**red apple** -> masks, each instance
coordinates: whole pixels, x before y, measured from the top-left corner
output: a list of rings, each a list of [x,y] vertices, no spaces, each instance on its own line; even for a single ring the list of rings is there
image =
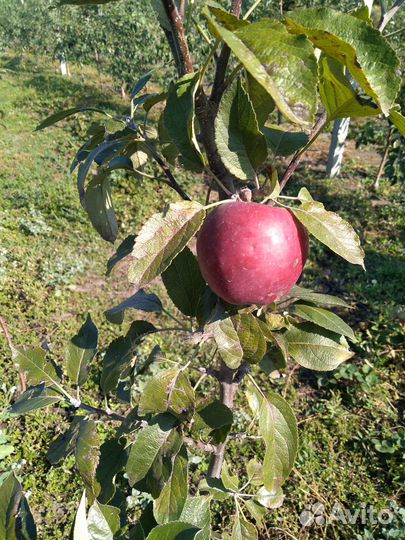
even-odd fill
[[[220,206],[210,213],[198,234],[197,243],[197,257],[202,274],[210,287],[217,295],[229,303],[237,305],[248,304],[267,305],[288,293],[300,277],[308,255],[308,236],[306,230],[289,210],[251,202],[230,202]]]

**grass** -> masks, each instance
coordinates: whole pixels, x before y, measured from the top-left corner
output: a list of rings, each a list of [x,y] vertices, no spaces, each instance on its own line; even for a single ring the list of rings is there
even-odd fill
[[[337,502],[350,510],[370,506],[380,510],[394,503],[400,508],[405,508],[404,429],[405,391],[403,333],[398,299],[404,299],[404,199],[401,187],[384,182],[378,197],[369,191],[376,168],[359,159],[350,143],[342,177],[334,181],[325,180],[322,173],[329,136],[323,136],[308,162],[303,164],[290,188],[294,195],[302,183],[330,209],[349,219],[360,234],[366,253],[367,272],[346,263],[314,241],[303,284],[344,298],[356,308],[343,315],[356,331],[355,358],[332,373],[317,374],[290,366],[286,374],[272,380],[261,374],[263,384],[286,394],[298,417],[301,443],[296,467],[286,485],[284,506],[267,513],[265,536],[273,539],[298,538],[302,540],[366,540],[404,538],[405,528],[399,517],[389,525],[334,522],[301,527],[300,512],[320,502],[329,516]],[[45,339],[57,353],[62,353],[65,343],[76,331],[86,312],[90,310],[102,333],[103,345],[119,332],[105,321],[103,311],[130,293],[125,275],[119,272],[105,280],[105,262],[114,250],[94,234],[77,199],[74,177],[68,174],[69,164],[85,130],[85,120],[77,119],[35,134],[32,130],[48,112],[82,103],[92,96],[93,104],[121,113],[126,104],[112,94],[112,82],[87,68],[83,71],[73,68],[72,79],[61,78],[54,67],[27,57],[21,59],[9,56],[0,63],[0,119],[5,135],[0,142],[0,217],[0,306],[15,344],[35,344]],[[0,446],[11,445],[14,451],[0,462],[0,468],[15,467],[31,502],[42,538],[66,539],[82,488],[71,459],[59,467],[51,467],[45,454],[51,440],[66,427],[69,419],[67,410],[55,408],[16,419],[0,416],[2,435]],[[120,239],[136,230],[153,209],[173,199],[172,193],[154,184],[115,177],[113,194],[120,222]],[[0,411],[10,402],[17,380],[4,337],[0,334],[1,356]],[[230,445],[229,458],[241,476],[245,473],[243,461],[261,453],[263,448],[248,440]],[[176,359],[184,345],[165,340],[158,343]],[[214,511],[216,525],[229,525],[232,509]],[[93,369],[88,391],[96,402],[97,363]],[[245,427],[244,415],[238,415],[235,430]],[[190,190],[190,177],[180,177]]]

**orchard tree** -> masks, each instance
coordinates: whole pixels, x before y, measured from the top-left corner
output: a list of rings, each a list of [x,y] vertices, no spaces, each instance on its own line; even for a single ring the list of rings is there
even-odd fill
[[[400,85],[399,62],[394,52],[361,9],[347,14],[328,8],[297,9],[274,19],[249,20],[259,1],[246,10],[242,0],[234,0],[229,12],[213,2],[194,2],[167,0],[151,1],[173,55],[178,74],[158,95],[144,91],[153,73],[147,73],[133,87],[129,116],[115,118],[95,109],[88,112],[109,117],[92,124],[89,135],[73,160],[80,200],[96,231],[107,241],[115,243],[119,230],[112,202],[110,173],[121,168],[137,179],[143,174],[175,191],[180,200],[156,212],[138,232],[122,240],[107,266],[109,275],[121,260],[129,258],[129,280],[138,292],[104,314],[111,323],[121,324],[128,309],[170,316],[174,323],[169,327],[139,319],[132,322],[127,332],[110,343],[102,356],[101,391],[110,401],[117,397],[117,406],[103,409],[91,405],[82,388],[88,377],[90,363],[98,352],[98,331],[90,316],[68,344],[62,370],[53,362],[52,351],[41,348],[13,350],[14,363],[26,377],[27,387],[10,409],[13,414],[24,414],[43,407],[62,403],[76,413],[69,429],[53,442],[48,452],[50,463],[59,464],[72,452],[85,488],[73,527],[73,540],[101,539],[158,540],[225,538],[255,540],[262,528],[267,510],[283,504],[283,487],[293,467],[298,447],[298,428],[292,408],[280,394],[259,384],[270,365],[282,369],[290,359],[306,369],[330,371],[353,356],[348,340],[356,340],[352,330],[331,308],[349,308],[343,300],[296,285],[308,255],[308,234],[351,263],[364,267],[364,254],[352,225],[314,199],[305,186],[289,197],[283,194],[305,151],[311,146],[326,125],[337,118],[385,115],[404,133],[405,120],[395,102]],[[35,538],[35,527],[21,487],[13,473],[4,477],[0,493],[8,515],[0,521],[0,537]],[[141,392],[136,392],[139,376],[144,377],[161,353],[155,347],[147,359],[137,355],[142,342],[170,332],[188,346],[190,353],[165,369],[153,370]],[[248,462],[241,482],[227,453],[227,446],[251,436],[257,437],[258,457]],[[187,32],[195,32],[194,23],[211,47],[203,63],[196,65],[189,47]],[[218,530],[209,513],[213,500],[234,507],[229,519],[229,532]],[[177,180],[180,167],[193,172],[204,198],[193,200]],[[175,317],[154,292],[143,290],[160,275],[172,303],[185,318]],[[235,416],[245,401],[252,413],[248,432],[236,432]],[[54,114],[38,126],[41,130],[85,109],[76,108]],[[207,454],[199,473],[189,474],[188,464],[194,454]],[[157,134],[150,125],[149,112],[159,103],[162,111]],[[128,495],[139,496],[139,514],[134,515],[125,507]],[[274,162],[278,156],[292,156],[279,179]],[[97,429],[102,421],[109,425],[109,436],[100,446]],[[154,162],[161,172],[155,179],[143,170],[148,162]],[[101,0],[63,0],[61,4],[98,4]],[[287,120],[282,127],[272,124],[278,112]],[[197,258],[191,248],[197,236]],[[219,200],[210,201],[216,191]]]

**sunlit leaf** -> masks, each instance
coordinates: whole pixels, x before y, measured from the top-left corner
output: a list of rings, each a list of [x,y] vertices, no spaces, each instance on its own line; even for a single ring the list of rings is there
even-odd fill
[[[182,512],[188,495],[188,457],[186,448],[183,444],[178,452],[173,458],[171,475],[168,481],[163,488],[159,496],[154,502],[154,515],[158,524],[162,524],[181,519]]]
[[[345,65],[359,85],[381,108],[386,116],[394,103],[400,85],[400,78],[398,73],[399,61],[394,51],[382,36],[378,30],[370,26],[364,21],[351,15],[336,11],[330,8],[302,8],[287,14],[286,19],[288,30],[292,33],[300,35],[305,34],[321,51]]]
[[[99,490],[99,486],[96,480],[96,470],[99,459],[99,440],[97,432],[96,424],[92,419],[82,418],[80,422],[74,446],[74,450],[76,461],[76,466],[79,473],[85,484],[90,501],[97,496]]]
[[[262,468],[264,485],[269,492],[276,492],[285,481],[290,473],[294,463],[297,452],[298,444],[298,436],[297,423],[293,412],[290,406],[280,395],[273,392],[266,392],[265,396],[261,395],[254,387],[251,387],[249,392],[255,394],[258,404],[259,432],[263,437],[266,449],[265,455]]]
[[[163,213],[154,214],[142,228],[136,239],[132,254],[134,259],[129,269],[129,279],[139,289],[164,271],[178,254],[187,244],[201,226],[205,215],[204,207],[196,202],[182,202],[173,204]]]
[[[26,391],[22,393],[14,403],[10,406],[10,412],[15,415],[25,414],[29,412],[43,408],[56,403],[64,397],[50,388],[46,387],[44,383],[40,383],[39,385],[29,387]]]
[[[197,139],[195,129],[195,97],[199,83],[200,73],[192,73],[184,76],[176,82],[170,84],[168,92],[166,106],[164,114],[164,124],[173,142],[181,153],[182,159],[185,165],[193,169],[201,170],[204,160]]]
[[[316,88],[317,82],[317,64],[312,45],[305,36],[295,36],[289,35],[284,25],[277,21],[266,19],[250,24],[238,20],[218,8],[210,7],[209,21],[216,34],[222,38],[245,68],[270,95],[282,113],[293,122],[306,125],[313,122],[317,106]]]
[[[46,351],[39,347],[33,349],[18,347],[13,349],[13,360],[14,364],[20,373],[25,373],[27,383],[31,385],[36,385],[44,382],[46,386],[52,386],[59,378],[54,365],[46,357]]]
[[[370,101],[368,102],[361,98],[354,89],[350,81],[345,74],[343,64],[332,58],[326,55],[322,55],[319,62],[320,70],[320,79],[319,90],[322,101],[327,111],[329,120],[333,120],[337,118],[352,117],[352,118],[374,116],[381,113],[381,109]]]
[[[210,525],[211,521],[210,502],[210,497],[206,496],[194,496],[188,498],[185,502],[180,518],[181,521],[188,523],[201,529],[195,537],[195,540],[210,540]]]
[[[285,335],[288,345],[288,352],[301,366],[318,371],[329,371],[334,369],[353,356],[344,337],[309,323],[302,323],[289,329]]]
[[[353,341],[357,341],[353,331],[339,316],[332,312],[325,309],[304,304],[295,303],[290,309],[290,313],[291,313],[305,320],[313,323],[333,332],[347,336]]]
[[[143,390],[139,404],[139,414],[143,415],[149,413],[161,413],[169,411],[180,415],[183,411],[188,412],[194,408],[195,395],[193,389],[185,372],[177,369],[168,369],[158,373],[149,379]]]
[[[215,122],[215,138],[218,152],[225,167],[235,176],[241,180],[254,179],[256,170],[267,157],[267,148],[265,138],[259,129],[255,111],[246,91],[238,80],[225,94],[222,99]]]
[[[131,445],[126,470],[130,485],[134,485],[145,477],[152,465],[158,453],[168,438],[175,424],[176,420],[172,415],[166,413],[156,416],[150,421],[148,426],[139,431],[135,443]]]
[[[296,208],[291,208],[291,210],[297,218],[306,228],[308,232],[333,251],[352,264],[358,264],[364,268],[364,252],[361,246],[359,237],[353,228],[351,224],[341,218],[338,214],[326,210],[322,203],[314,201],[301,201],[301,206]]]
[[[153,529],[149,534],[145,540],[196,540],[196,535],[199,531],[199,528],[193,526],[193,525],[179,521],[173,521],[173,522],[158,526]]]

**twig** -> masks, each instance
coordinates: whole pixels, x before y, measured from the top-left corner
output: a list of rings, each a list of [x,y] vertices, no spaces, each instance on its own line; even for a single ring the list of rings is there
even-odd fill
[[[383,175],[384,173],[385,165],[387,161],[390,148],[392,134],[393,132],[393,127],[394,126],[390,125],[387,136],[386,141],[386,143],[382,158],[379,167],[376,178],[374,182],[372,187],[373,191],[377,192],[379,188],[380,179]]]
[[[182,19],[184,22],[185,17],[186,9],[187,0],[181,0],[181,2],[179,12]]]
[[[384,35],[384,38],[388,38],[403,32],[405,31],[405,27],[402,28],[397,30],[390,33]]]
[[[395,15],[400,8],[404,5],[405,1],[405,0],[396,0],[396,1],[391,8],[387,11],[386,12],[383,8],[383,4],[382,3],[382,8],[381,17],[378,25],[378,29],[381,33],[382,32],[390,21]]]
[[[80,402],[78,409],[79,408],[80,408],[92,414],[96,414],[101,416],[105,416],[112,420],[118,421],[122,422],[127,420],[127,418],[126,417],[115,413],[111,411],[109,411],[96,407],[91,406]]]
[[[247,20],[250,16],[252,14],[262,1],[263,0],[256,0],[257,1],[251,6],[243,17],[243,20]]]
[[[177,60],[177,69],[180,76],[193,72],[193,65],[184,29],[183,21],[180,15],[174,0],[161,0],[169,19],[172,31],[172,36],[179,53]]]
[[[211,176],[211,177],[218,185],[224,192],[228,197],[231,197],[233,194],[213,172],[209,168],[205,167],[204,169],[207,174]]]
[[[186,444],[190,446],[209,453],[214,453],[215,451],[215,446],[211,444],[202,442],[203,441],[197,441],[187,436],[183,439]]]
[[[177,182],[170,169],[167,164],[152,145],[145,141],[145,144],[155,160],[161,168],[163,172],[168,179],[167,185],[168,185],[173,189],[181,196],[183,200],[191,201],[191,198],[187,194],[181,187]]]
[[[229,60],[230,54],[230,50],[228,46],[224,44],[221,51],[217,64],[214,80],[213,86],[210,98],[211,101],[218,105],[224,92],[226,87],[224,83],[225,79],[226,71]],[[231,13],[237,17],[241,16],[240,15],[243,0],[233,0],[232,4]]]
[[[305,147],[299,150],[295,153],[286,170],[280,182],[280,186],[281,190],[283,189],[298,166],[302,156],[305,152],[313,143],[317,138],[328,121],[327,113],[328,112],[324,111],[317,121],[310,135],[309,140]]]
[[[3,318],[0,315],[0,324],[8,345],[11,351],[15,350],[14,349],[14,345],[10,334],[7,326]],[[19,372],[19,376],[21,389],[21,392],[25,392],[27,387],[26,385],[26,381],[25,374],[21,372]]]
[[[231,369],[221,360],[220,368],[217,377],[220,384],[220,399],[221,403],[231,409],[233,408],[234,397],[238,388],[238,384],[233,381],[236,371]],[[208,476],[214,478],[220,478],[225,455],[225,451],[227,442],[227,438],[224,442],[217,444],[209,465]]]

